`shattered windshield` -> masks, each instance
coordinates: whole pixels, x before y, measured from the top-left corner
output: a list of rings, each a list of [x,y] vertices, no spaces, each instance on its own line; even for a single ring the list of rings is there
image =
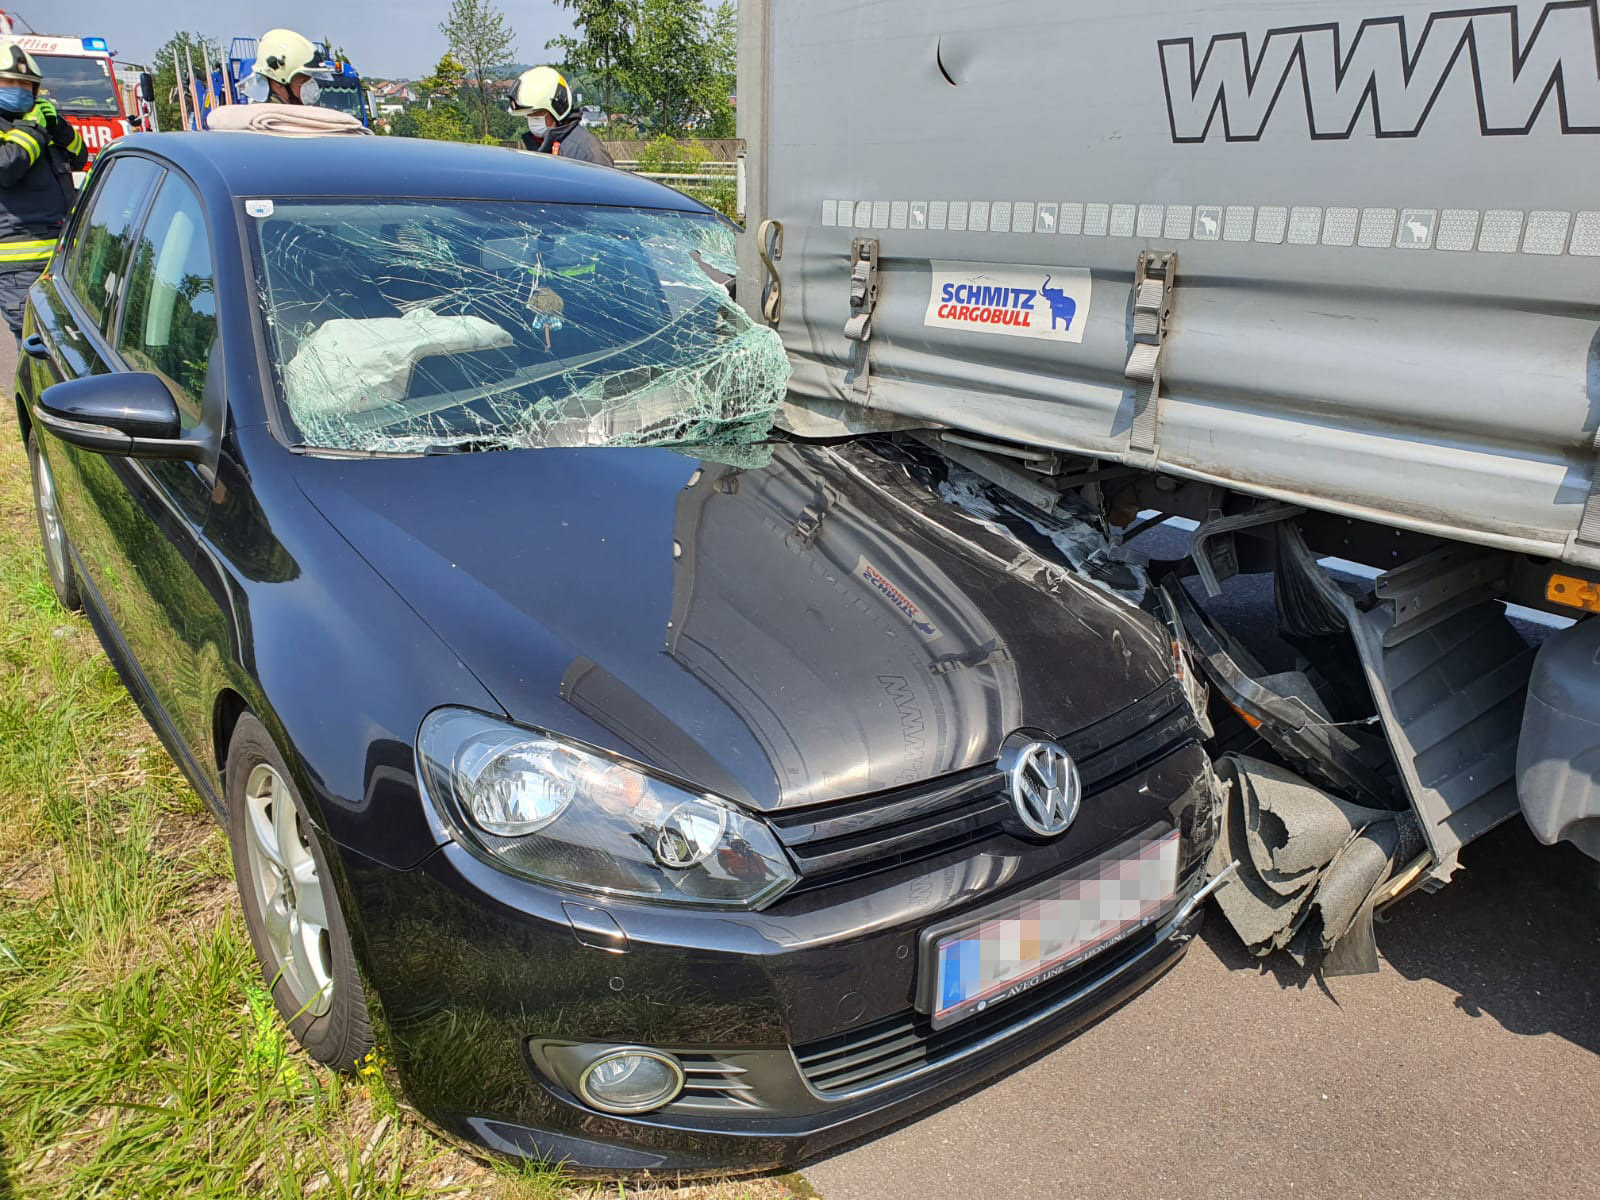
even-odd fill
[[[260,298],[283,401],[304,445],[335,450],[406,453],[556,446],[700,444],[746,446],[768,437],[790,370],[777,334],[755,325],[731,299],[735,229],[709,214],[567,205],[454,200],[295,202],[246,201],[257,252]]]

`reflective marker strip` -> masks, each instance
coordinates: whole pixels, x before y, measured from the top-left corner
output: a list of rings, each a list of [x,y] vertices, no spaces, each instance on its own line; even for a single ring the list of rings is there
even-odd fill
[[[0,263],[44,261],[49,258],[55,247],[56,242],[49,240],[29,240],[12,242],[0,242]]]
[[[1185,240],[1359,249],[1389,249],[1554,256],[1562,255],[1600,257],[1600,211],[1459,209],[1283,205],[1112,203],[1009,201],[826,201],[822,201],[822,225],[848,226],[853,205],[855,228],[1139,238],[1147,242]]]
[[[37,162],[43,151],[41,144],[28,132],[20,128],[13,128],[4,135],[3,140],[16,143],[22,146],[29,159],[30,165]]]

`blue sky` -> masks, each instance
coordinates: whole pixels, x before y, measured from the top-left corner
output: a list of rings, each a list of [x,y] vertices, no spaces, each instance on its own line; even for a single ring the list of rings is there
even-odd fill
[[[24,31],[30,24],[36,32],[104,37],[121,58],[147,64],[160,44],[178,29],[194,30],[216,38],[225,47],[233,36],[256,35],[271,27],[287,25],[318,41],[326,38],[345,48],[358,71],[371,76],[414,77],[428,73],[446,47],[438,29],[449,0],[274,0],[267,4],[230,0],[0,0],[0,7],[20,18],[16,28]],[[538,63],[545,58],[544,45],[550,38],[572,30],[568,14],[551,0],[504,0],[501,4],[517,37],[516,61]]]

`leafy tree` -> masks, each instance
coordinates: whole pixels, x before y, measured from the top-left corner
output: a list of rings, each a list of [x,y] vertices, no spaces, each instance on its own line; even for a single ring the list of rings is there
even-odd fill
[[[465,84],[467,68],[450,53],[446,52],[440,59],[431,74],[417,81],[419,90],[426,95],[444,95],[452,99],[456,97]]]
[[[489,106],[488,75],[495,66],[511,59],[515,51],[515,38],[506,24],[505,15],[489,0],[453,0],[446,18],[440,27],[448,42],[450,51],[466,68],[476,83],[480,103],[481,133],[486,140],[492,135],[487,115]]]
[[[612,101],[624,84],[633,54],[636,0],[556,0],[559,6],[574,12],[573,23],[580,37],[559,37],[546,44],[548,49],[561,49],[566,57],[566,65],[594,82],[599,89],[600,102],[608,117],[612,111]]]
[[[414,117],[418,137],[434,140],[473,142],[479,138],[461,104],[453,102],[443,102],[428,108],[418,108],[405,115]]]
[[[223,57],[219,43],[199,33],[178,31],[157,50],[153,62],[157,113],[162,130],[176,130],[184,127],[178,100],[177,65],[182,64],[187,79],[189,63],[193,63],[196,73],[204,75],[204,62],[217,63]]]
[[[734,74],[735,6],[726,0],[709,16],[701,6],[677,0],[638,0],[632,50],[626,75],[628,86],[655,133],[673,135],[697,124],[707,131],[732,124],[730,98]]]
[[[711,15],[705,47],[707,62],[706,88],[701,100],[708,119],[701,135],[710,138],[730,138],[736,135],[736,119],[732,100],[737,88],[737,0],[723,0]]]
[[[497,143],[513,140],[526,128],[524,120],[508,112],[504,104],[492,97],[486,112],[479,109],[480,100],[475,90],[467,89],[463,91],[461,103],[468,122],[476,128],[481,129],[486,116],[489,132],[483,140]]]

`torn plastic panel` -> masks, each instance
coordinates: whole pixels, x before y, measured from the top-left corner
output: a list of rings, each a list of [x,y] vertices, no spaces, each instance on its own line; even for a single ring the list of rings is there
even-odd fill
[[[1259,957],[1284,948],[1303,966],[1315,958],[1330,976],[1377,971],[1373,916],[1380,893],[1398,865],[1410,861],[1425,845],[1415,813],[1361,806],[1328,794],[1281,766],[1232,754],[1218,761],[1216,774],[1227,795],[1222,829],[1207,870],[1214,878],[1235,862],[1239,869],[1215,891],[1220,908],[1245,944]]]
[[[1164,600],[1176,613],[1199,664],[1220,695],[1272,749],[1309,776],[1368,805],[1386,808],[1400,807],[1405,801],[1390,751],[1381,734],[1367,725],[1336,722],[1307,675],[1298,671],[1267,674],[1251,653],[1225,630],[1209,622],[1179,580],[1171,576],[1160,585]]]
[[[478,201],[396,200],[364,203],[280,201],[251,208],[261,303],[284,406],[304,445],[329,450],[400,453],[558,446],[695,445],[741,461],[767,436],[790,379],[788,359],[776,334],[753,323],[723,286],[734,262],[736,230],[711,214]]]

